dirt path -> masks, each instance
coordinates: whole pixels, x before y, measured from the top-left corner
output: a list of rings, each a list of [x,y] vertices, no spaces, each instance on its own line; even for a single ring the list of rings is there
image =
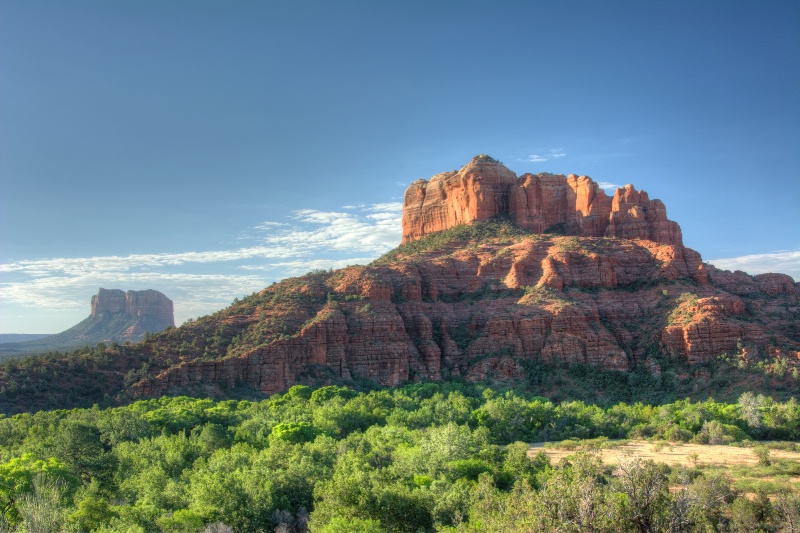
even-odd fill
[[[633,440],[619,446],[599,450],[603,461],[607,464],[617,464],[619,460],[627,455],[638,455],[644,459],[651,459],[656,462],[662,462],[672,466],[677,465],[694,466],[693,454],[697,454],[697,465],[755,465],[759,461],[751,448],[747,448],[724,445],[709,445],[676,443],[667,444]],[[539,451],[544,451],[554,465],[576,451],[549,447],[545,448],[543,443],[533,443],[528,453],[531,457]],[[775,458],[788,459],[800,462],[800,452],[792,452],[780,450],[770,450],[770,455]]]

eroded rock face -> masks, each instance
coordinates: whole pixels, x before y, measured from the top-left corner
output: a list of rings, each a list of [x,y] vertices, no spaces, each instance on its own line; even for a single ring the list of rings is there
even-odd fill
[[[796,287],[782,276],[751,276],[727,273],[703,264],[698,253],[680,246],[644,240],[532,235],[509,240],[497,239],[464,245],[461,241],[432,251],[394,258],[370,267],[352,267],[331,273],[318,273],[291,279],[264,290],[254,301],[224,320],[229,335],[245,338],[259,327],[264,333],[253,348],[234,350],[219,361],[194,361],[189,358],[136,385],[140,395],[161,395],[172,389],[212,383],[244,383],[267,393],[280,392],[303,380],[311,371],[346,379],[364,377],[390,387],[414,379],[436,379],[457,374],[469,380],[514,379],[523,376],[525,360],[581,362],[608,369],[627,370],[640,365],[656,369],[653,352],[695,363],[710,360],[724,353],[768,353],[776,344],[793,351],[800,349],[800,338],[796,333],[798,298]],[[732,294],[721,287],[745,276],[749,284],[747,294]],[[784,319],[776,321],[758,310],[762,308]]]
[[[91,303],[91,316],[96,316],[105,313],[125,313],[133,317],[152,317],[160,321],[165,327],[175,327],[174,319],[173,302],[162,293],[155,290],[129,291],[125,292],[115,289],[108,290],[101,287],[97,295],[92,296]]]
[[[646,192],[637,190],[631,185],[619,188],[611,198],[590,178],[585,176],[542,174],[525,174],[519,177],[499,162],[487,156],[479,156],[457,171],[439,174],[428,180],[416,180],[405,192],[403,214],[403,242],[411,242],[432,233],[462,224],[489,219],[499,214],[508,215],[517,225],[538,233],[552,232],[568,235],[652,240],[663,244],[682,245],[682,235],[678,224],[667,219],[666,208],[660,200],[650,200]]]

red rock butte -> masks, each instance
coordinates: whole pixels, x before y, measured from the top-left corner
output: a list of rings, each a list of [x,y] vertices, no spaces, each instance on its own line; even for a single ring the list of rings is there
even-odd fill
[[[542,174],[524,174],[519,177],[500,162],[486,155],[479,155],[459,170],[435,175],[429,180],[418,180],[412,183],[405,192],[402,222],[403,243],[411,242],[432,233],[462,224],[486,220],[504,214],[521,227],[534,232],[593,237],[616,237],[628,239],[642,239],[664,244],[682,246],[682,234],[678,224],[667,219],[665,205],[658,199],[650,200],[646,192],[636,190],[631,184],[618,189],[611,198],[588,176]]]
[[[589,177],[545,174],[517,176],[498,161],[481,154],[459,170],[416,181],[406,191],[402,221],[404,244],[459,225],[484,222],[498,216],[527,230],[515,234],[510,224],[497,223],[497,235],[456,231],[430,246],[401,247],[370,264],[286,279],[217,314],[150,341],[164,344],[152,353],[163,353],[158,371],[135,385],[136,395],[155,396],[207,384],[245,384],[268,394],[283,391],[304,379],[353,379],[360,376],[389,387],[411,380],[460,376],[469,381],[523,379],[525,360],[590,364],[608,370],[626,371],[642,366],[657,374],[661,372],[659,358],[681,359],[690,364],[709,362],[724,354],[747,362],[770,356],[798,365],[800,349],[797,327],[798,285],[788,275],[731,273],[703,263],[699,253],[683,246],[680,227],[667,218],[664,204],[627,184],[610,197]],[[207,331],[217,331],[219,338],[251,339],[220,349],[207,342]],[[175,339],[192,339],[177,365],[172,360]]]

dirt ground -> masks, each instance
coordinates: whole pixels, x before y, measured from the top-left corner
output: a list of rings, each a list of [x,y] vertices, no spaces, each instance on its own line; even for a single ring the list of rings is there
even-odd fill
[[[622,457],[637,455],[646,460],[650,459],[656,462],[662,462],[672,466],[676,465],[695,466],[692,454],[697,454],[697,465],[710,466],[756,465],[759,461],[752,448],[723,445],[710,445],[675,443],[669,444],[632,440],[624,444],[600,450],[603,462],[607,464],[617,464]],[[550,459],[552,464],[557,464],[565,457],[575,452],[574,450],[544,447],[544,443],[533,443],[528,453],[531,457],[539,451],[544,451]],[[770,456],[776,459],[788,459],[800,462],[800,452],[793,452],[770,449]]]

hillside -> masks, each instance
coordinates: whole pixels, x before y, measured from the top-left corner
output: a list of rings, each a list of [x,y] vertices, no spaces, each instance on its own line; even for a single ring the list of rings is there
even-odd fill
[[[97,348],[70,355],[50,355],[42,366],[23,361],[0,371],[0,406],[7,411],[58,404],[60,396],[73,405],[186,392],[224,396],[281,392],[297,383],[399,386],[408,381],[446,379],[501,382],[552,397],[579,397],[594,401],[641,399],[647,393],[662,399],[681,395],[733,397],[748,389],[784,396],[797,394],[800,341],[800,308],[797,285],[788,275],[731,273],[703,263],[700,254],[681,245],[679,226],[667,219],[663,204],[628,185],[608,199],[590,179],[548,175],[546,187],[529,175],[514,179],[489,157],[481,156],[438,181],[445,193],[418,199],[421,184],[415,181],[405,194],[404,229],[415,227],[402,245],[367,266],[315,272],[275,284],[219,312],[153,336],[138,345]],[[510,209],[521,188],[528,200],[524,225]],[[81,383],[81,392],[64,383]],[[442,213],[462,213],[457,217],[440,217]]]
[[[383,385],[397,385],[409,379],[438,379],[455,375],[471,380],[520,378],[524,360],[585,363],[612,370],[630,370],[643,365],[657,374],[660,359],[679,359],[691,364],[709,362],[724,353],[737,357],[778,356],[795,359],[799,344],[797,294],[794,284],[780,275],[749,276],[724,272],[702,264],[698,254],[644,241],[530,235],[509,224],[487,223],[460,227],[402,247],[366,267],[352,267],[334,272],[319,272],[279,283],[237,304],[216,321],[218,346],[205,344],[207,361],[190,361],[182,349],[180,363],[136,385],[144,395],[160,395],[172,388],[207,382],[243,383],[267,393],[284,390],[310,372],[326,372],[337,378],[365,377]]]

